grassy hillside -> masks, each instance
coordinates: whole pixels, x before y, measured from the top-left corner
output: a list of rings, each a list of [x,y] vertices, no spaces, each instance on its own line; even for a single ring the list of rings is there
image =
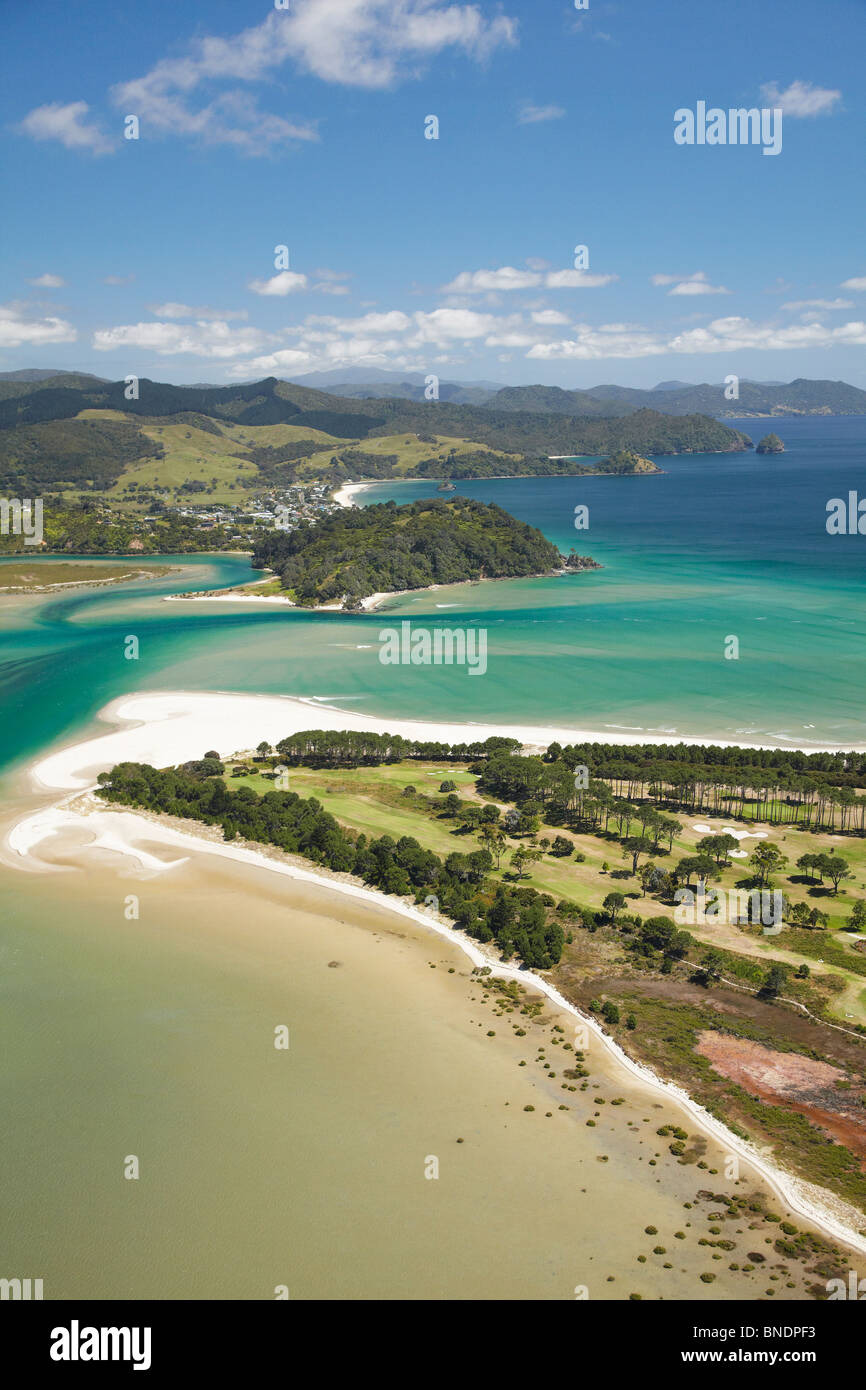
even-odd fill
[[[138,400],[126,400],[124,384],[63,375],[40,382],[3,381],[0,393],[0,486],[12,491],[113,490],[115,497],[163,487],[173,499],[185,483],[203,484],[215,500],[228,500],[228,491],[284,485],[299,479],[320,478],[336,483],[346,478],[476,476],[496,474],[580,472],[569,462],[551,462],[548,455],[597,457],[629,450],[645,455],[743,449],[752,441],[716,421],[700,415],[667,416],[650,409],[619,417],[594,418],[538,411],[500,410],[445,401],[421,402],[399,399],[351,400],[271,378],[245,386],[181,387],[140,379]]]

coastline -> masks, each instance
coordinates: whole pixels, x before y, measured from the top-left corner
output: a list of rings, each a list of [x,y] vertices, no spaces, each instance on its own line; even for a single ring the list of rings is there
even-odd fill
[[[373,484],[372,481],[368,483],[345,483],[338,491],[331,493],[331,499],[339,505],[343,507],[349,507],[358,505],[351,500],[356,493]]]
[[[215,602],[267,604],[286,607],[302,613],[340,613],[347,617],[377,611],[388,601],[413,595],[434,593],[444,588],[458,589],[486,584],[515,582],[515,576],[490,576],[477,579],[470,579],[449,584],[435,584],[399,591],[379,591],[362,598],[359,609],[346,610],[340,603],[312,606],[301,605],[284,595],[257,595],[239,591],[250,584],[217,591],[162,595],[162,602]],[[604,567],[598,564],[582,568],[554,570],[534,575],[520,576],[518,582],[530,579],[546,579],[586,573]],[[249,584],[270,582],[268,580],[257,580]]]
[[[29,770],[36,787],[65,792],[82,790],[91,785],[97,772],[125,760],[144,761],[160,766],[181,762],[198,748],[214,747],[228,754],[256,745],[263,737],[273,743],[293,733],[312,728],[393,734],[420,741],[457,743],[481,741],[492,736],[516,737],[524,748],[544,750],[554,741],[564,744],[598,742],[614,745],[669,744],[673,735],[635,730],[593,730],[577,727],[416,720],[367,714],[310,697],[212,692],[161,691],[119,696],[96,714],[100,723],[114,726],[111,731],[71,743],[39,759]],[[733,741],[704,736],[677,736],[675,740],[691,747],[712,742],[715,746],[760,749],[783,747],[807,752],[839,750],[833,745]]]
[[[18,867],[45,872],[46,864],[27,864],[32,852],[44,839],[71,828],[92,830],[95,836],[87,847],[114,852],[135,859],[138,871],[164,874],[186,862],[189,853],[206,853],[292,878],[323,892],[347,896],[389,914],[408,919],[458,948],[476,969],[488,967],[499,978],[517,982],[544,995],[556,1008],[583,1024],[631,1081],[678,1107],[708,1136],[750,1167],[784,1205],[788,1214],[802,1218],[826,1235],[861,1253],[866,1253],[866,1233],[861,1234],[863,1215],[832,1193],[789,1174],[699,1105],[682,1087],[662,1079],[653,1070],[630,1057],[591,1014],[584,1014],[539,973],[508,964],[437,915],[420,909],[413,901],[384,894],[349,876],[314,868],[299,857],[282,855],[268,847],[231,844],[207,832],[213,828],[182,822],[153,813],[107,806],[92,795],[92,787],[82,796],[79,792],[18,822],[7,834],[6,845]],[[188,854],[168,862],[144,849],[141,842],[169,845]]]

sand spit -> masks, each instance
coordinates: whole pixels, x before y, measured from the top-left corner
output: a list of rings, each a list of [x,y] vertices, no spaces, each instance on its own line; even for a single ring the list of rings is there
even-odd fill
[[[790,1176],[696,1103],[682,1088],[661,1079],[650,1069],[629,1057],[591,1015],[584,1015],[543,976],[499,961],[495,955],[412,902],[389,897],[345,877],[330,876],[254,849],[213,840],[136,813],[107,810],[94,798],[67,798],[20,821],[9,831],[5,847],[18,867],[45,867],[33,853],[42,841],[60,831],[85,828],[93,833],[93,845],[133,857],[143,872],[166,872],[183,860],[165,864],[140,844],[167,844],[185,853],[210,853],[285,875],[329,891],[375,904],[382,911],[406,917],[459,946],[475,967],[488,966],[501,977],[537,990],[593,1033],[634,1081],[677,1104],[706,1134],[721,1144],[766,1182],[790,1212],[860,1253],[866,1253],[863,1214],[825,1190]],[[176,694],[125,696],[102,710],[102,719],[127,723],[124,729],[72,746],[39,761],[31,771],[38,786],[68,793],[92,787],[96,773],[126,759],[147,761],[163,766],[197,754],[212,746],[227,753],[266,737],[273,741],[303,727],[407,729],[416,737],[461,741],[495,732],[511,732],[529,744],[576,737],[576,731],[487,729],[469,725],[418,725],[408,721],[369,721],[358,715],[322,706],[313,701],[215,694]]]
[[[375,716],[336,707],[320,698],[214,692],[154,692],[121,696],[102,709],[98,717],[105,723],[123,727],[59,750],[39,760],[31,770],[36,786],[63,792],[82,790],[91,785],[97,773],[125,760],[142,761],[158,766],[179,763],[213,748],[226,756],[255,747],[263,738],[273,743],[293,733],[312,728],[397,734],[408,739],[454,743],[481,741],[493,735],[517,738],[525,749],[544,751],[552,741],[564,744],[596,741],[611,744],[668,743],[672,735],[588,730],[580,727],[518,725],[506,723],[437,722]],[[691,745],[711,741],[718,746],[766,747],[773,745],[682,737],[679,741]]]

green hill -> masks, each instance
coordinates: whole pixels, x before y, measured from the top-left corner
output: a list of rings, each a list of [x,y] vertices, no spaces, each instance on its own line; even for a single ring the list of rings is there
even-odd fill
[[[495,473],[543,474],[582,471],[568,456],[602,457],[630,450],[642,455],[739,450],[751,446],[747,437],[701,414],[672,416],[647,408],[617,417],[499,409],[440,400],[350,399],[271,378],[251,384],[222,387],[181,387],[140,378],[137,400],[126,400],[126,385],[64,375],[37,382],[3,381],[0,396],[0,486],[111,487],[126,479],[142,463],[140,482],[144,487],[176,486],[177,470],[163,484],[157,461],[171,462],[178,447],[192,476],[214,484],[252,487],[318,477],[331,482],[364,477],[486,476]],[[183,428],[187,448],[171,435],[171,423]],[[274,437],[274,430],[291,427],[291,436]]]
[[[732,418],[817,414],[866,415],[866,392],[843,382],[797,379],[788,384],[768,385],[740,379],[737,400],[726,400],[723,385],[674,383],[648,390],[607,385],[581,390],[568,390],[540,385],[508,387],[491,394],[485,404],[490,409],[500,411],[547,411],[560,414],[609,417],[626,415],[638,410],[649,409],[673,415],[703,414]]]
[[[537,529],[519,521],[498,507],[465,498],[423,500],[399,507],[393,502],[340,512],[291,532],[270,531],[261,535],[252,560],[255,566],[272,568],[297,603],[305,607],[345,599],[349,608],[373,593],[412,589],[482,578],[516,577],[546,573],[564,566],[562,554]]]

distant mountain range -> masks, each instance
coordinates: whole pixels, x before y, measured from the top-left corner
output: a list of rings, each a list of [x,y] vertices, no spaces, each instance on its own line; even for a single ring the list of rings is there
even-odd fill
[[[726,400],[724,383],[695,385],[678,381],[662,382],[650,390],[605,384],[582,390],[540,385],[503,386],[483,381],[461,383],[443,379],[438,384],[438,399],[458,404],[471,404],[499,410],[559,414],[592,418],[619,417],[647,408],[674,415],[707,414],[717,418],[767,418],[803,415],[866,415],[866,392],[843,382],[799,378],[790,383],[739,381],[737,400]],[[396,398],[422,402],[425,398],[425,377],[417,373],[397,373],[359,368],[318,373],[292,379],[298,384],[326,387],[330,394],[357,399]]]
[[[737,400],[726,400],[724,383],[691,384],[675,380],[662,382],[649,390],[605,384],[585,389],[567,389],[546,385],[507,386],[484,380],[459,382],[443,378],[438,381],[438,400],[456,405],[472,405],[500,411],[554,414],[593,419],[620,418],[645,408],[671,415],[706,414],[716,418],[766,418],[803,415],[866,415],[866,391],[840,381],[800,379],[787,383],[739,380]],[[425,403],[426,376],[418,372],[401,373],[377,368],[342,368],[304,374],[283,383],[326,392],[329,396],[365,400],[401,400]],[[109,382],[105,378],[86,373],[35,368],[0,373],[0,399],[17,393],[17,385],[34,390],[55,379],[64,378],[63,386],[85,388]],[[203,382],[176,390],[225,392],[234,389]]]

